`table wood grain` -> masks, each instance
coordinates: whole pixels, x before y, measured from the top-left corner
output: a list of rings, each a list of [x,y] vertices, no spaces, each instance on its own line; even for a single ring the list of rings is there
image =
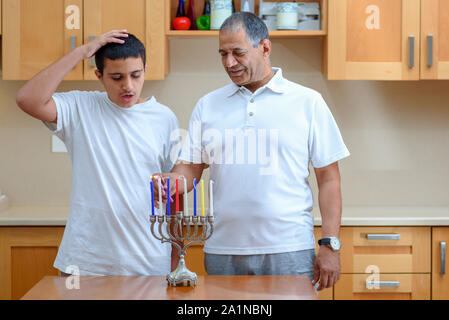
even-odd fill
[[[297,275],[269,275],[265,276],[198,276],[198,283],[196,287],[171,287],[167,285],[165,276],[83,276],[79,277],[79,289],[68,289],[65,283],[74,284],[73,278],[54,276],[46,276],[23,296],[21,300],[137,300],[262,300],[316,300],[317,296],[307,276]]]

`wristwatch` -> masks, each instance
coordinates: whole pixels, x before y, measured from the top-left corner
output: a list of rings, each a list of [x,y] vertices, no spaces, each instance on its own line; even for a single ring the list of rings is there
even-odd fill
[[[336,237],[328,237],[330,238],[325,238],[318,240],[318,243],[320,246],[323,245],[329,246],[333,251],[337,251],[340,250],[341,246],[341,241]]]

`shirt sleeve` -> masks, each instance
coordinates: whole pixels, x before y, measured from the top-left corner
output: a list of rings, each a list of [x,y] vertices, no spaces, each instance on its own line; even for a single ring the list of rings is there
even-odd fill
[[[338,127],[327,105],[321,95],[318,95],[314,105],[309,138],[309,154],[313,167],[318,168],[324,167],[342,159],[350,155],[349,151],[345,145]]]
[[[202,103],[201,99],[197,104],[192,114],[190,119],[188,133],[184,140],[184,145],[183,143],[181,154],[179,158],[181,160],[196,164],[207,163],[207,161],[202,160],[208,157],[204,151],[202,143],[202,120],[201,115]]]
[[[54,93],[52,97],[55,102],[57,110],[57,123],[43,122],[49,130],[64,142],[71,138],[71,135],[74,129],[78,126],[79,122],[78,111],[77,107],[78,101],[79,91],[69,91],[71,92],[58,93]]]

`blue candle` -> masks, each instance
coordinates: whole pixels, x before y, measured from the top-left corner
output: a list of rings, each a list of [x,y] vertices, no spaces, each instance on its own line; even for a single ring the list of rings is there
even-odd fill
[[[193,181],[194,189],[194,216],[196,216],[196,179],[195,177]]]
[[[170,180],[171,179],[167,178],[167,216],[170,216]]]
[[[150,182],[151,190],[151,200],[152,212],[153,217],[155,213],[154,200],[154,194],[153,185],[153,181]]]

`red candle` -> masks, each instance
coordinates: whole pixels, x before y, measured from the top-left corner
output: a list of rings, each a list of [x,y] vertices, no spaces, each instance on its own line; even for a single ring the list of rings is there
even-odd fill
[[[179,194],[178,181],[178,177],[176,180],[176,213],[179,212]]]

